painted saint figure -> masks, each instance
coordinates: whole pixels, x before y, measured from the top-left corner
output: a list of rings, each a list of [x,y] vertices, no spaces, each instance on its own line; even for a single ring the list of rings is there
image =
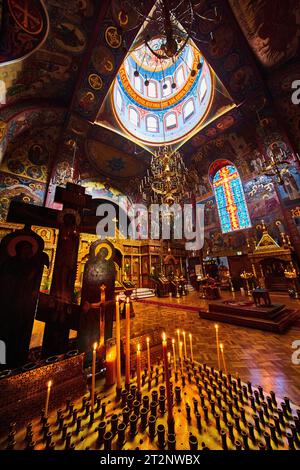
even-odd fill
[[[0,322],[0,338],[6,345],[7,367],[17,367],[26,363],[30,346],[30,342],[44,266],[49,267],[49,262],[48,255],[43,251],[44,247],[44,243],[43,239],[30,229],[25,228],[10,234],[3,238],[0,245],[0,301],[1,305]]]

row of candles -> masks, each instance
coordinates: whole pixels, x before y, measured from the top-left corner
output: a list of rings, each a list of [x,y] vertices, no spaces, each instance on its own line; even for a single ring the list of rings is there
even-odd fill
[[[122,387],[121,378],[121,331],[120,312],[119,295],[116,299],[115,315],[116,325],[116,355],[111,357],[107,354],[106,359],[106,382],[110,385],[114,384],[115,369],[116,367],[116,380],[117,396],[121,391]],[[125,387],[129,387],[130,381],[130,302],[127,296],[125,306]],[[167,351],[167,345],[166,334],[163,332],[162,343],[165,375],[168,409],[171,415],[171,399],[168,395],[171,391],[169,372],[169,364],[171,364],[171,353]],[[183,361],[188,359],[187,349],[186,332],[177,329],[178,355],[181,373],[183,374]],[[219,371],[221,368],[221,360],[226,374],[227,374],[227,369],[224,352],[224,347],[219,338],[219,325],[215,323],[216,345]],[[95,383],[96,371],[97,343],[94,343],[92,353],[92,372],[91,395],[91,408],[94,409],[95,397]],[[137,386],[139,391],[141,388],[141,347],[138,343],[136,354],[136,364]],[[148,336],[146,340],[147,346],[147,364],[148,376],[150,377],[151,366],[150,345],[150,339]],[[47,392],[45,408],[45,416],[47,417],[48,413],[50,394],[52,385],[52,381],[47,382]],[[172,342],[173,364],[174,372],[177,372],[176,340],[173,337]],[[193,344],[192,333],[188,334],[189,339],[190,359],[194,363]],[[104,303],[103,293],[101,293],[102,300]]]

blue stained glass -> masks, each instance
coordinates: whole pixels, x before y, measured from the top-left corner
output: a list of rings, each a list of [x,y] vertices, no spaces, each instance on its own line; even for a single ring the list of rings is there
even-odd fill
[[[236,168],[232,165],[224,165],[215,175],[213,179],[213,184],[218,210],[222,231],[224,233],[251,227],[251,223],[247,207],[244,193],[241,181]]]

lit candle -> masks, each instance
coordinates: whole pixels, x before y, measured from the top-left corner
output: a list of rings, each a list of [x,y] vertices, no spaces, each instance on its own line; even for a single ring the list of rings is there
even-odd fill
[[[138,344],[137,347],[137,354],[136,358],[137,362],[136,366],[137,368],[137,389],[140,390],[141,388],[141,359],[140,344]]]
[[[105,303],[106,297],[105,292],[106,288],[105,284],[102,284],[100,288],[101,293],[100,300],[101,303]]]
[[[173,413],[171,395],[170,379],[169,374],[169,367],[167,349],[167,344],[166,335],[164,332],[162,337],[163,339],[162,344],[163,350],[164,370],[165,375],[166,391],[167,403],[168,421],[172,421],[173,419]]]
[[[186,340],[186,334],[184,330],[182,333],[183,334],[184,350],[184,358],[186,361],[187,357],[187,353]]]
[[[107,386],[111,386],[115,384],[116,380],[116,358],[117,354],[116,353],[116,345],[111,345],[107,347],[106,356],[106,384]]]
[[[175,342],[175,339],[172,339],[173,356],[173,361],[174,371],[175,373],[177,369],[176,358]]]
[[[178,345],[178,351],[180,351],[180,331],[178,328],[177,330],[176,333],[177,331]]]
[[[219,328],[218,324],[215,324],[216,339],[217,356],[218,360],[218,368],[220,371],[221,366],[220,363],[220,359],[219,342],[219,336],[218,332]]]
[[[183,345],[182,341],[180,341],[179,350],[180,359],[181,369],[181,374],[183,374],[183,358],[182,349]]]
[[[92,361],[92,376],[91,395],[91,406],[92,410],[94,409],[95,393],[95,382],[96,364],[96,357],[97,343],[95,343],[93,344]]]
[[[51,390],[52,385],[52,381],[50,381],[52,380],[48,381],[47,386],[46,405],[45,403],[45,416],[47,419],[48,415],[49,402]]]
[[[151,368],[150,351],[150,338],[148,337],[146,338],[147,348],[147,361],[148,371],[148,375],[150,378]]]
[[[126,356],[125,373],[125,383],[127,387],[129,386],[130,382],[130,306],[129,299],[127,296],[126,301],[126,306],[125,327],[126,331],[125,342],[125,352]]]
[[[106,356],[105,355],[105,291],[106,287],[103,283],[100,287],[100,332],[99,345],[99,349],[100,355]]]
[[[193,351],[192,338],[192,334],[190,333],[189,335],[190,347],[191,361],[194,362]]]
[[[117,296],[116,299],[116,336],[117,360],[117,390],[121,390],[121,359],[120,338],[120,315],[119,300],[119,296]]]
[[[222,343],[220,343],[220,347],[222,358],[224,369],[226,376],[227,374],[227,369],[225,359],[224,352],[224,348]]]

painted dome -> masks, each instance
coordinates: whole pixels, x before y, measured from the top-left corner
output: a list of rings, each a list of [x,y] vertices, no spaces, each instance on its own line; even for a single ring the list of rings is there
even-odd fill
[[[170,144],[180,142],[204,120],[210,108],[213,96],[213,80],[210,68],[195,45],[190,40],[175,61],[171,59],[161,60],[144,44],[137,48],[127,56],[120,69],[113,86],[113,107],[116,119],[122,128],[140,142],[152,145]],[[152,40],[150,46],[153,51],[159,51],[161,47],[160,37]]]

